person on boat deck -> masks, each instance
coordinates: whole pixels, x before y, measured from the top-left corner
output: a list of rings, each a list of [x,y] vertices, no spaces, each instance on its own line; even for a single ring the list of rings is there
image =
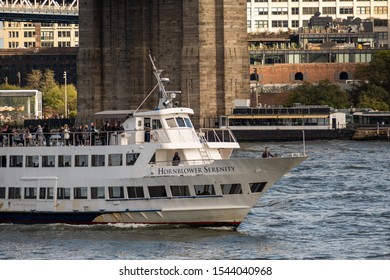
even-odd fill
[[[179,165],[181,160],[179,154],[178,156],[178,152],[175,152],[174,156],[172,160],[172,164],[173,166],[177,166]]]
[[[267,148],[266,146],[262,155],[263,159],[264,158],[274,157],[274,155],[270,153],[268,146]]]

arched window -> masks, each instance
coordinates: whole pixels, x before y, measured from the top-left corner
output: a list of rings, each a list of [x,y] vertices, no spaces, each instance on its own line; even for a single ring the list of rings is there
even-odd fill
[[[344,71],[342,71],[339,76],[339,80],[348,80],[348,73]]]
[[[294,80],[297,81],[303,81],[303,73],[301,72],[297,72],[295,75]]]

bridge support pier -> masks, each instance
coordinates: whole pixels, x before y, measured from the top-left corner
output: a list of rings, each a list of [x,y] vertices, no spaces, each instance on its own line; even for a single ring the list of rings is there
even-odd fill
[[[95,112],[106,110],[125,109],[136,109],[155,84],[148,56],[149,50],[155,58],[157,67],[164,69],[162,77],[169,77],[171,81],[167,86],[167,90],[181,90],[178,100],[181,106],[191,106],[195,112],[194,123],[198,126],[209,126],[204,121],[229,112],[235,98],[247,98],[249,91],[248,71],[249,55],[247,48],[246,25],[246,0],[160,0],[146,1],[142,0],[128,1],[106,0],[108,1],[88,0],[80,3],[79,11],[80,19],[80,42],[78,60],[78,121],[89,121]],[[146,103],[152,107],[157,104],[155,97]]]

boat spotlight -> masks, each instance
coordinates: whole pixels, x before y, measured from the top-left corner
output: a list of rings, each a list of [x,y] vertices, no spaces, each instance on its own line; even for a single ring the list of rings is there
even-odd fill
[[[169,103],[170,103],[170,99],[169,101],[168,99],[164,101],[163,104],[166,108]]]

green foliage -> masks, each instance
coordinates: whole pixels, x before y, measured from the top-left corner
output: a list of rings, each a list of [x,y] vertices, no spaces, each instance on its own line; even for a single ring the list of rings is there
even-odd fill
[[[334,108],[348,108],[350,104],[349,102],[347,93],[338,86],[331,83],[327,80],[323,81],[320,81],[318,85],[308,84],[310,83],[305,83],[299,86],[292,90],[286,102],[285,106],[291,106],[295,103],[300,103],[306,105],[327,105]]]
[[[381,87],[371,84],[367,86],[366,90],[364,90],[360,93],[359,98],[359,102],[357,107],[362,108],[371,108],[375,110],[382,111],[388,111],[389,109],[389,105],[388,100],[390,99],[390,95]]]
[[[354,73],[356,80],[360,80],[350,92],[352,104],[356,107],[368,107],[377,110],[389,110],[390,106],[390,50],[384,50],[376,53],[370,63],[366,64],[361,64],[357,66]]]
[[[65,85],[60,85],[55,81],[54,74],[52,70],[47,69],[43,74],[40,70],[33,70],[32,73],[27,76],[28,87],[31,88],[37,89],[42,92],[43,96],[43,100],[44,114],[49,115],[56,115],[60,116],[65,114]],[[77,90],[73,84],[67,84],[67,90],[68,112],[72,112],[71,116],[75,116],[77,113]]]

